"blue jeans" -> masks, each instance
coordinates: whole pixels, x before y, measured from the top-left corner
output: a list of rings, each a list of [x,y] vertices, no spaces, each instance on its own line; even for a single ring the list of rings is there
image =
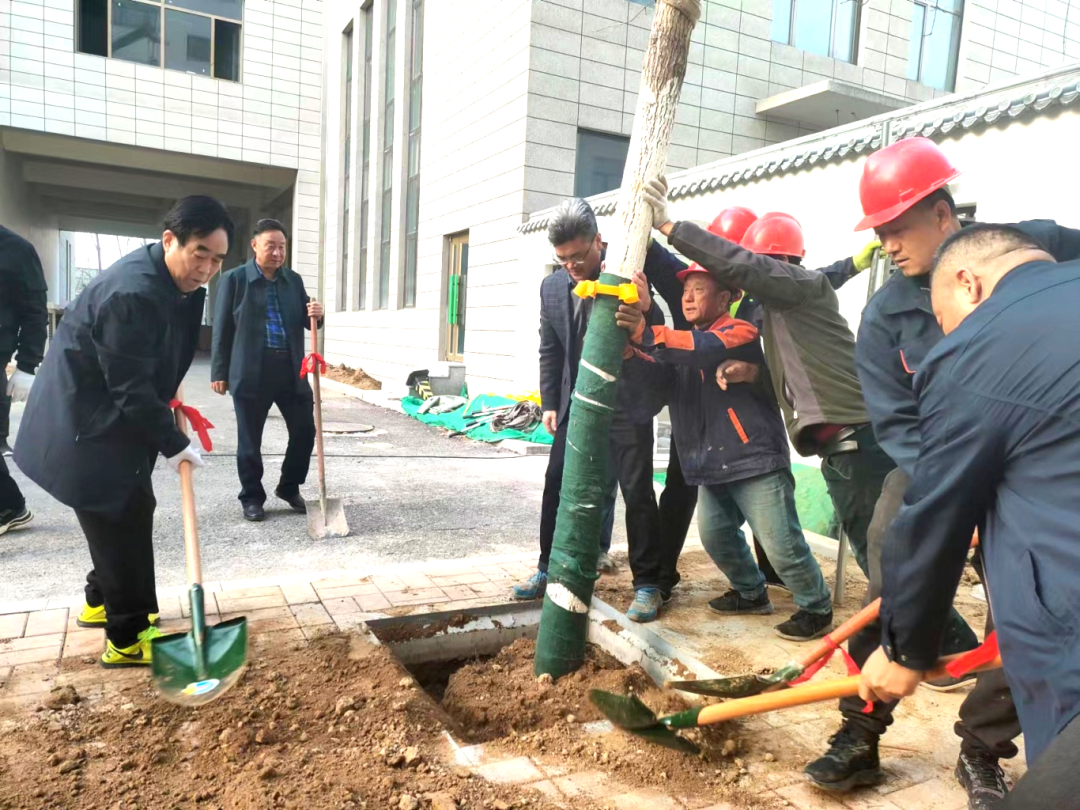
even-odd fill
[[[700,535],[704,548],[738,593],[746,599],[759,599],[766,591],[765,578],[759,568],[740,528],[745,516],[756,538],[762,545],[776,570],[792,592],[795,604],[808,612],[822,614],[831,611],[831,597],[819,567],[804,538],[795,505],[795,482],[790,470],[786,468],[766,474],[721,485],[702,486],[699,490],[698,521]]]

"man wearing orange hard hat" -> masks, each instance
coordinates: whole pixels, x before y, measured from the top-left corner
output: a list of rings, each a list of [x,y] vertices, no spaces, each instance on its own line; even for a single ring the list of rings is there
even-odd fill
[[[871,423],[882,447],[898,466],[885,481],[869,536],[870,582],[868,601],[880,595],[882,541],[896,516],[913,473],[919,450],[918,404],[912,380],[927,354],[944,337],[930,303],[929,274],[936,253],[947,238],[963,228],[947,185],[961,174],[939,147],[928,138],[916,137],[899,141],[869,156],[864,165],[858,191],[864,215],[855,230],[874,229],[884,251],[899,269],[870,300],[863,313],[856,346],[857,369]],[[1016,756],[1020,724],[1001,669],[979,675],[976,686],[963,703],[955,730],[962,741],[955,776],[968,793],[970,809],[985,810],[1002,802],[1008,790],[998,759]],[[863,714],[861,699],[841,701],[844,724],[825,756],[808,766],[807,772],[818,786],[833,789],[879,781],[883,776],[877,761],[877,742],[889,724],[894,703],[876,703],[873,713]],[[1059,262],[1080,257],[1080,231],[1062,228],[1048,220],[1036,220],[1014,226],[1044,245]],[[975,645],[974,635],[954,610],[941,645],[944,654]],[[881,627],[875,624],[851,640],[850,652],[861,666],[881,645]],[[988,613],[987,632],[993,627],[992,615]],[[982,571],[977,552],[975,565]]]
[[[895,466],[878,447],[865,410],[855,370],[854,337],[841,313],[833,284],[826,272],[800,267],[806,252],[801,227],[794,217],[776,212],[764,215],[751,224],[738,244],[685,221],[673,222],[667,211],[667,182],[662,177],[645,183],[644,194],[653,210],[653,224],[679,252],[704,267],[717,280],[756,298],[762,307],[765,358],[774,392],[784,415],[790,439],[800,454],[821,456],[822,469],[834,507],[850,540],[859,566],[866,571],[866,533],[884,477]],[[805,621],[823,635],[830,626],[818,616],[807,615]],[[847,266],[849,275],[857,269],[850,257],[829,268],[832,274]],[[718,369],[718,382],[722,387],[744,378],[732,379],[726,369]],[[733,612],[739,612],[743,605],[733,605]]]

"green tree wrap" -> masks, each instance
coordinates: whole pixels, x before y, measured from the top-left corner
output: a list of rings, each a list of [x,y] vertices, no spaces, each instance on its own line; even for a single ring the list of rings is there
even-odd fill
[[[584,662],[587,614],[556,603],[572,601],[563,595],[562,587],[587,608],[591,601],[596,574],[601,528],[601,506],[605,494],[609,463],[609,432],[616,401],[616,382],[620,372],[628,333],[616,325],[615,315],[619,302],[614,296],[599,295],[593,304],[570,410],[565,461],[554,541],[548,569],[548,591],[543,605],[534,670],[537,675],[546,673],[556,678],[575,670]],[[627,282],[624,277],[602,272],[600,283],[616,285]]]

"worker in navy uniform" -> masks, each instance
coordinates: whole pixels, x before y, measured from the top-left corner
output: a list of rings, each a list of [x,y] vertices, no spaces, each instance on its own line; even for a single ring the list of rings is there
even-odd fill
[[[87,575],[86,602],[77,620],[81,626],[104,626],[108,642],[101,660],[105,667],[144,666],[151,662],[151,639],[160,633],[150,623],[157,611],[153,546],[155,500],[151,477],[159,453],[176,473],[184,461],[201,468],[200,452],[178,428],[170,404],[191,364],[198,342],[206,294],[204,286],[219,270],[233,239],[233,224],[225,207],[211,197],[195,196],[179,200],[165,217],[162,240],[126,255],[91,282],[65,312],[28,399],[13,455],[23,473],[62,503],[73,508],[88,542],[94,569]]]
[[[928,353],[943,335],[930,306],[929,273],[934,254],[948,236],[962,228],[954,202],[945,185],[960,174],[932,140],[911,137],[881,150],[867,159],[859,189],[865,216],[858,227],[874,227],[884,249],[899,269],[870,300],[863,313],[856,348],[857,367],[870,418],[881,446],[899,466],[887,477],[869,534],[870,581],[867,602],[880,595],[882,539],[899,509],[903,494],[912,479],[919,445],[918,406],[912,379]],[[976,686],[963,702],[955,729],[962,742],[954,774],[968,793],[970,810],[985,810],[998,805],[1009,789],[998,759],[1015,757],[1020,727],[1008,686],[1000,670],[979,674]],[[863,784],[884,778],[877,758],[877,742],[892,720],[893,704],[877,703],[872,712],[863,713],[864,702],[852,697],[839,702],[845,723],[824,756],[807,767],[808,774],[819,786],[833,789],[845,782]],[[1080,233],[1040,219],[1015,226],[1039,240],[1059,260],[1080,258]],[[978,639],[954,609],[942,650],[946,655],[974,647]],[[852,639],[848,647],[859,665],[880,645],[879,625],[875,623]],[[946,678],[929,686],[947,689],[963,684],[966,679]],[[993,628],[993,610],[987,615],[987,633]],[[981,569],[977,550],[976,569]]]
[[[36,369],[43,359],[47,335],[47,287],[38,254],[30,242],[0,225],[0,535],[26,526],[33,517],[18,486],[11,477],[4,457],[12,455],[9,444],[10,406],[13,401],[26,401],[34,381]],[[6,375],[6,367],[14,356],[17,368],[9,380]]]
[[[241,486],[240,499],[245,520],[264,521],[266,493],[262,485],[263,469],[261,450],[263,431],[270,407],[276,404],[288,430],[288,443],[275,495],[297,512],[306,512],[306,506],[298,488],[306,481],[315,440],[313,397],[306,375],[301,375],[306,343],[305,329],[310,330],[312,316],[322,325],[323,306],[307,295],[301,276],[286,266],[287,234],[280,221],[262,218],[256,225],[250,245],[255,256],[243,265],[223,274],[216,293],[211,369],[212,389],[220,395],[231,393],[237,421],[238,437],[237,464]]]
[[[1075,317],[1080,308],[1080,261],[1057,264],[1042,243],[1010,226],[974,225],[950,236],[939,250],[931,279],[932,307],[946,336],[924,357],[913,381],[918,404],[919,449],[911,484],[884,543],[880,646],[863,666],[860,698],[887,702],[911,694],[937,658],[948,613],[964,567],[972,532],[978,529],[1005,674],[1019,714],[1030,770],[1000,807],[1075,808],[1080,790],[1080,769],[1075,768],[1080,728],[1073,720],[1080,711],[1080,492],[1080,346]]]

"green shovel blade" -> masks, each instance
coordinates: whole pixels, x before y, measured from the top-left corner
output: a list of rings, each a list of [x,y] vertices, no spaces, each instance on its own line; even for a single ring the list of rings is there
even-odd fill
[[[154,685],[165,699],[183,706],[197,706],[205,704],[219,697],[238,681],[244,669],[247,655],[247,631],[246,618],[240,617],[205,628],[202,644],[198,645],[194,637],[196,630],[153,638],[151,666]]]
[[[685,681],[672,681],[667,683],[668,687],[687,692],[703,695],[727,698],[743,698],[786,687],[795,679],[802,675],[806,668],[796,662],[791,662],[775,672],[765,675],[754,674],[735,676],[720,679]]]
[[[590,700],[614,726],[651,742],[686,753],[695,754],[699,753],[699,748],[692,742],[676,734],[661,723],[653,712],[635,696],[622,696],[600,690],[592,689],[589,693]]]

